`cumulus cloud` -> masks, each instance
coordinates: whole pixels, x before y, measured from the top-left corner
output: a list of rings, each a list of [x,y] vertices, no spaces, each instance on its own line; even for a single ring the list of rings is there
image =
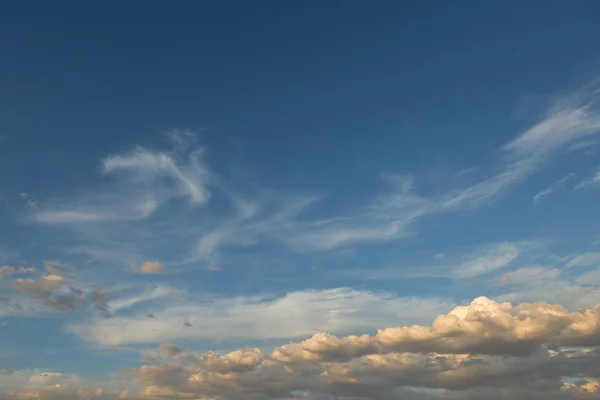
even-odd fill
[[[544,303],[524,303],[514,307],[509,303],[497,303],[485,297],[479,297],[467,306],[458,306],[448,314],[438,316],[430,327],[416,326],[382,329],[374,336],[365,335],[340,338],[329,334],[319,333],[301,343],[282,346],[274,352],[274,357],[288,361],[297,360],[327,360],[393,352],[421,352],[522,355],[531,353],[543,344],[564,345],[595,346],[600,344],[600,308],[596,307],[576,312],[569,312],[561,306]]]
[[[559,306],[542,303],[512,305],[496,303],[486,298],[477,298],[468,306],[457,307],[448,314],[438,317],[430,328],[418,326],[380,330],[376,336],[355,336],[341,337],[320,333],[301,343],[285,345],[266,353],[257,348],[244,348],[222,355],[212,352],[200,354],[162,346],[171,363],[158,365],[149,365],[129,370],[142,386],[160,390],[174,398],[202,396],[230,399],[292,399],[297,392],[309,393],[315,398],[332,399],[387,399],[398,398],[447,399],[479,398],[482,392],[494,387],[487,397],[491,399],[516,398],[544,398],[579,399],[579,394],[596,393],[595,381],[588,378],[600,376],[600,350],[559,348],[560,344],[599,345],[598,308],[572,313]],[[582,376],[579,383],[568,383],[563,380]]]
[[[139,272],[143,273],[144,274],[153,274],[162,273],[164,270],[164,266],[161,262],[157,261],[145,261],[145,262],[141,264],[138,268]]]
[[[37,269],[34,267],[16,267],[5,265],[4,266],[0,266],[0,280],[6,277],[14,275],[28,274],[32,274],[37,272]]]
[[[538,302],[513,305],[479,297],[466,306],[457,306],[447,314],[438,316],[430,326],[410,326],[382,329],[373,335],[339,337],[326,333],[317,333],[305,341],[284,345],[267,352],[257,348],[241,348],[222,355],[213,351],[198,353],[172,343],[161,344],[158,348],[163,357],[143,366],[130,368],[127,375],[136,382],[95,381],[68,374],[14,372],[2,379],[12,379],[4,398],[68,399],[83,395],[91,399],[171,399],[268,400],[317,399],[338,400],[447,399],[451,400],[487,398],[492,399],[596,399],[600,374],[600,305],[577,311],[569,311],[561,306]]]

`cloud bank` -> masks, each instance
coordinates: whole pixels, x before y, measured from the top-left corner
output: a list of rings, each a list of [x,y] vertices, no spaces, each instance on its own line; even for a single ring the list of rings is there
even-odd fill
[[[160,344],[155,362],[127,369],[127,379],[96,381],[74,375],[56,373],[36,373],[21,371],[10,372],[0,379],[11,380],[11,389],[5,392],[3,399],[189,399],[241,400],[306,399],[390,400],[395,398],[418,399],[474,399],[484,397],[492,399],[593,399],[600,395],[600,305],[576,311],[569,311],[561,306],[541,302],[512,305],[480,297],[465,306],[458,306],[448,313],[437,317],[430,326],[409,326],[381,329],[374,335],[340,337],[320,332],[301,342],[284,345],[267,352],[257,348],[242,348],[222,355],[215,352],[198,353],[172,343]]]

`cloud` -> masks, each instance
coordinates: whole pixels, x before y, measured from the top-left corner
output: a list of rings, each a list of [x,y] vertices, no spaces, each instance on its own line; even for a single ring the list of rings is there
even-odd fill
[[[140,273],[147,274],[155,274],[162,273],[164,270],[164,266],[161,262],[155,261],[147,261],[143,263],[138,267]]]
[[[179,346],[172,344],[161,344],[159,347],[167,357],[172,357],[176,356],[182,352],[182,350]]]
[[[31,279],[26,279],[20,278],[13,281],[13,286],[21,293],[36,299],[44,305],[63,311],[74,311],[81,302],[75,291],[71,290],[65,289],[65,281],[63,277],[58,275],[48,274],[39,278],[39,280]]]
[[[384,176],[394,189],[392,193],[381,197],[365,211],[353,217],[337,218],[322,221],[318,224],[307,227],[287,242],[294,245],[315,250],[328,250],[355,243],[388,240],[408,235],[407,230],[412,223],[424,216],[465,209],[482,207],[489,204],[523,181],[567,145],[576,143],[600,132],[600,116],[593,106],[596,93],[588,95],[582,92],[564,99],[547,112],[543,119],[501,147],[498,160],[493,166],[493,171],[498,171],[467,187],[452,190],[435,197],[423,197],[416,193],[415,178],[405,174]],[[561,184],[574,177],[570,174],[556,183]],[[542,199],[547,192],[541,195],[538,200]]]
[[[175,289],[168,286],[161,285],[151,288],[145,286],[143,291],[140,293],[136,293],[136,287],[128,287],[120,291],[128,294],[128,296],[118,297],[109,301],[108,306],[114,313],[123,310],[130,309],[134,307],[146,304],[154,305],[153,302],[157,300],[162,300],[170,298],[172,299],[178,297],[178,291]]]
[[[553,189],[550,188],[539,192],[534,196],[533,200],[534,204],[537,204],[541,202],[543,198],[544,198],[553,192]]]
[[[506,266],[516,259],[522,250],[516,245],[511,243],[499,243],[501,244],[490,245],[479,250],[480,254],[475,258],[460,264],[454,271],[454,277],[458,279],[472,278],[481,275],[487,274],[498,269]]]
[[[69,330],[86,340],[102,345],[111,346],[183,340],[223,340],[246,339],[262,340],[269,339],[292,339],[313,333],[316,328],[334,332],[364,331],[393,320],[416,322],[450,308],[450,303],[436,299],[422,299],[406,297],[396,297],[388,293],[377,293],[340,288],[320,291],[315,290],[291,292],[282,297],[263,296],[226,298],[196,297],[183,297],[178,303],[165,306],[151,305],[151,309],[145,309],[143,316],[117,315],[110,319],[94,319],[70,326]],[[189,327],[184,326],[184,321],[189,321]],[[145,316],[150,312],[155,318]]]
[[[116,380],[95,379],[75,374],[35,369],[13,371],[3,376],[0,375],[0,386],[3,390],[1,399],[14,400],[34,399],[47,400],[80,400],[84,399],[97,400],[109,400],[125,399],[126,388],[132,385]]]
[[[301,342],[288,344],[266,351],[256,348],[241,348],[222,354],[211,351],[199,353],[172,343],[158,345],[159,357],[147,365],[127,369],[127,373],[137,384],[124,380],[95,380],[71,374],[37,371],[15,371],[0,377],[0,386],[8,388],[3,397],[7,399],[37,398],[42,399],[115,399],[120,398],[156,400],[163,398],[175,399],[264,400],[282,399],[357,400],[391,400],[396,398],[429,400],[440,399],[456,400],[481,398],[498,399],[591,399],[597,397],[600,366],[600,305],[573,312],[562,307],[541,302],[520,304],[498,303],[481,296],[466,306],[458,306],[448,313],[437,317],[431,326],[411,326],[381,329],[374,335],[338,337],[322,331]]]
[[[22,193],[19,193],[21,199],[26,208],[32,209],[36,209],[38,205],[36,201],[32,198],[30,194],[25,192],[20,192]]]
[[[570,268],[578,266],[600,266],[600,253],[594,252],[590,252],[574,256],[566,265],[566,267]]]
[[[545,303],[524,303],[514,307],[509,303],[497,303],[485,297],[479,297],[467,306],[457,306],[450,313],[436,317],[431,327],[416,326],[382,329],[374,336],[351,336],[344,338],[322,333],[315,334],[312,338],[298,344],[285,345],[274,351],[273,357],[287,362],[296,361],[318,360],[322,361],[351,358],[372,354],[384,354],[394,352],[430,352],[459,354],[518,355],[531,354],[543,344],[578,346],[600,346],[600,308],[595,307],[571,313],[562,307]]]
[[[574,188],[574,190],[576,190],[591,186],[595,186],[600,185],[600,169],[599,169],[592,178],[583,181]]]
[[[596,380],[583,380],[577,383],[571,383],[565,382],[562,389],[566,391],[570,391],[580,393],[589,393],[591,394],[596,393],[600,393],[600,381]]]
[[[0,280],[4,278],[5,277],[14,275],[29,274],[36,273],[37,271],[35,267],[16,267],[5,265],[4,266],[0,266]]]
[[[103,162],[103,172],[108,173],[121,171],[125,171],[129,172],[133,175],[132,179],[136,181],[151,182],[163,176],[171,178],[177,183],[177,187],[181,195],[188,195],[192,203],[199,205],[203,204],[209,199],[209,193],[205,187],[205,184],[208,178],[208,172],[201,163],[200,160],[203,150],[199,149],[192,152],[188,155],[187,163],[179,166],[173,156],[165,153],[154,153],[138,147],[132,154],[126,155],[116,155],[107,157]]]
[[[571,173],[567,174],[567,175],[555,182],[548,188],[539,192],[534,196],[533,201],[534,204],[538,204],[545,198],[556,190],[562,187],[567,181],[577,178],[577,174]]]
[[[47,224],[67,224],[94,223],[139,220],[149,217],[162,205],[174,197],[187,197],[192,205],[199,206],[207,202],[210,196],[207,186],[211,174],[201,160],[204,150],[196,149],[183,156],[174,152],[154,151],[138,147],[132,153],[120,155],[110,155],[101,161],[101,170],[104,175],[116,175],[119,180],[90,195],[70,196],[62,200],[55,201],[49,206],[40,207],[31,215],[34,221]]]
[[[551,283],[556,281],[561,278],[561,270],[556,268],[550,269],[537,266],[535,267],[524,267],[505,273],[499,280],[500,284],[524,284],[529,285],[533,283],[537,284],[540,283]]]
[[[179,267],[205,262],[215,265],[223,265],[223,249],[230,247],[244,247],[278,243],[295,252],[327,252],[355,245],[395,240],[414,234],[413,225],[427,216],[483,207],[495,201],[521,183],[553,157],[572,146],[591,139],[600,132],[600,117],[594,105],[595,92],[582,90],[574,95],[564,97],[545,113],[540,120],[503,145],[494,153],[491,161],[473,170],[478,172],[480,178],[442,191],[426,187],[410,174],[381,174],[389,188],[386,192],[372,195],[373,199],[345,214],[336,213],[321,219],[308,218],[305,213],[309,207],[319,207],[324,195],[297,193],[292,195],[219,174],[205,165],[205,150],[201,148],[189,151],[193,141],[192,133],[181,131],[172,132],[174,148],[167,150],[154,150],[138,147],[132,151],[105,157],[101,163],[102,174],[112,180],[92,193],[79,194],[52,201],[40,201],[41,207],[31,215],[34,221],[67,227],[76,231],[77,246],[69,240],[68,251],[79,251],[114,262],[117,257],[143,262],[145,250],[149,251],[162,244],[166,234],[180,247],[180,257],[164,261]],[[171,201],[184,199],[189,207],[166,207]],[[217,207],[209,201],[214,196],[224,201]],[[541,192],[535,201],[540,201],[547,192]],[[563,184],[570,175],[555,184]],[[425,195],[421,193],[439,193],[435,195]]]

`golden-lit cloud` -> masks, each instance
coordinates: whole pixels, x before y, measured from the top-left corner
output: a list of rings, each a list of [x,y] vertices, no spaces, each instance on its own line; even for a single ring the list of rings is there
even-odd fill
[[[350,336],[339,337],[328,333],[320,332],[301,342],[283,345],[268,351],[257,348],[242,348],[222,354],[212,351],[199,353],[172,343],[161,344],[152,359],[145,365],[130,367],[119,381],[95,381],[82,377],[57,373],[30,375],[28,379],[18,378],[22,372],[13,372],[1,379],[23,382],[5,393],[4,399],[197,399],[242,400],[309,399],[322,400],[461,399],[588,399],[597,398],[600,386],[600,305],[572,312],[561,306],[541,302],[513,305],[479,297],[468,305],[455,307],[451,312],[437,317],[430,326],[409,326],[381,329],[374,335]]]

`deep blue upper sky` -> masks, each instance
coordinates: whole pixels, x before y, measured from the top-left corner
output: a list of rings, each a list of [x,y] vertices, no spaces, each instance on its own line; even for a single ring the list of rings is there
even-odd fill
[[[102,374],[114,369],[115,360],[97,362],[99,346],[131,346],[132,352],[120,355],[127,362],[136,363],[139,347],[177,340],[204,348],[231,348],[250,341],[283,340],[310,335],[316,323],[336,333],[364,332],[384,326],[424,321],[480,294],[511,301],[555,299],[553,291],[495,285],[506,273],[532,267],[565,269],[557,288],[572,288],[581,272],[565,266],[582,254],[597,254],[600,240],[597,206],[600,194],[597,81],[600,64],[600,3],[595,1],[461,2],[421,1],[266,1],[140,2],[18,2],[0,5],[0,267],[36,267],[36,274],[0,271],[0,329],[0,349],[16,369],[51,368]],[[267,335],[250,322],[234,319],[238,315],[287,315],[287,309],[310,309],[300,318],[297,334],[284,329]],[[147,337],[121,331],[151,314],[161,314],[163,325],[190,318],[195,328],[170,330],[163,326]],[[334,323],[321,317],[322,307],[367,315],[365,323]],[[401,311],[406,297],[423,304],[423,314]],[[49,333],[38,342],[39,352],[18,354],[43,330]],[[212,311],[222,317],[209,331],[198,328]],[[56,352],[76,343],[76,355],[55,361]],[[45,272],[62,280],[56,285],[40,278]],[[330,305],[328,295],[351,300]],[[66,305],[80,290],[87,296]],[[30,287],[17,279],[33,279]],[[108,298],[98,301],[98,290]]]

